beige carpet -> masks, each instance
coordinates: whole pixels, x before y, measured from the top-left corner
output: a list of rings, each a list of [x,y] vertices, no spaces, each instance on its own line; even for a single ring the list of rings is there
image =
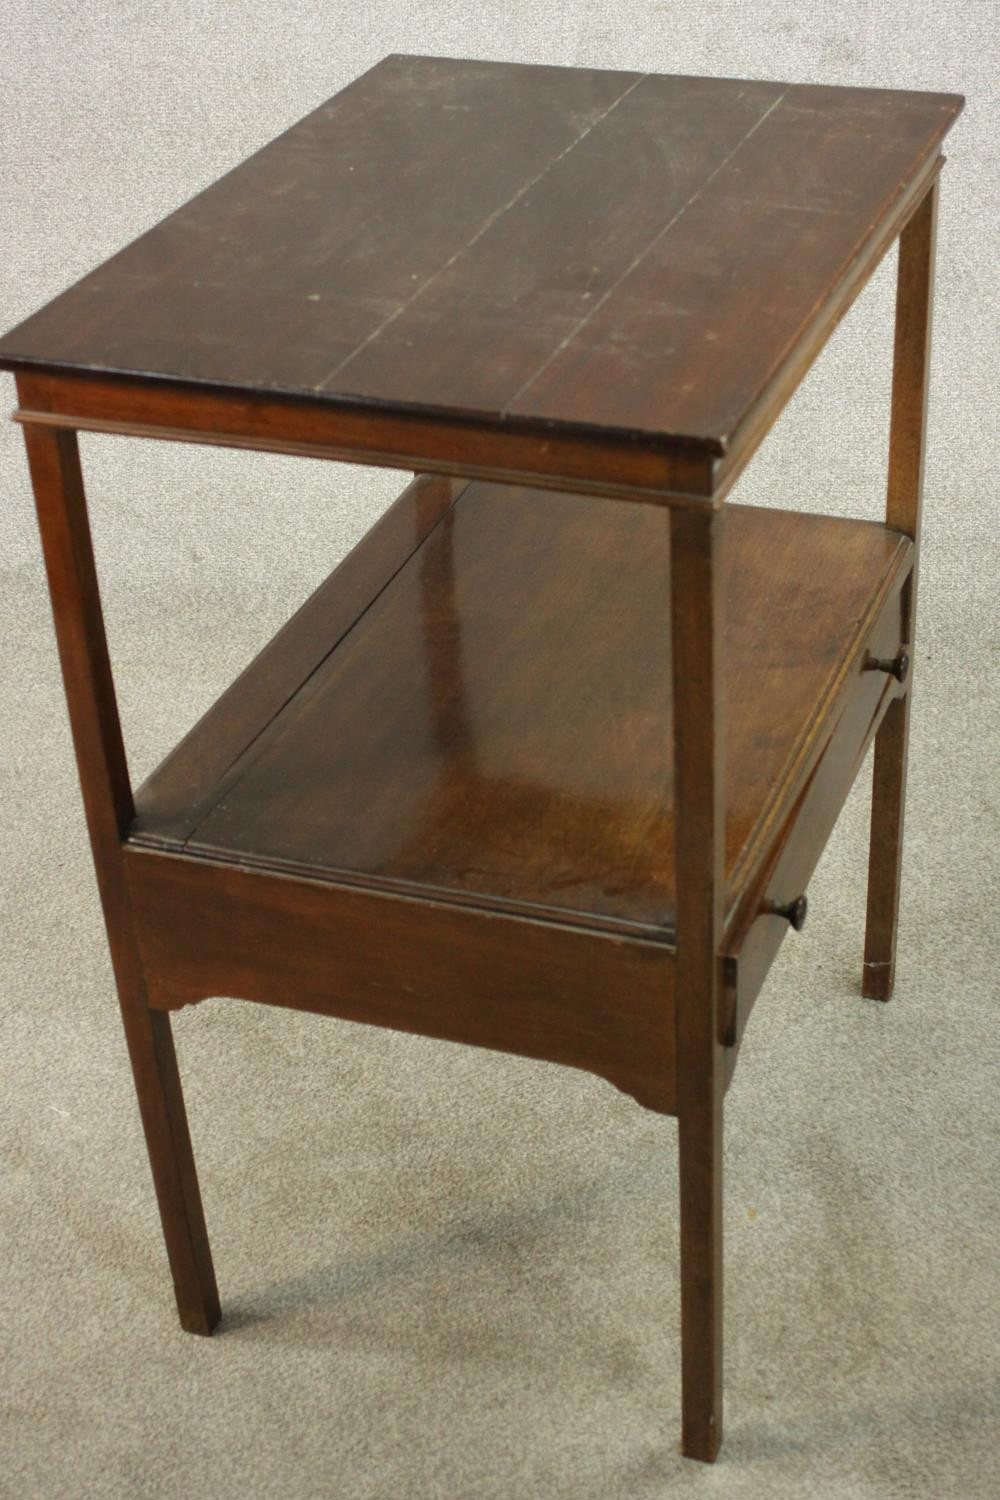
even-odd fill
[[[1,17],[0,325],[15,321],[390,50],[965,91],[970,106],[951,139],[944,189],[909,826],[897,1000],[886,1008],[859,999],[867,787],[863,776],[814,883],[809,928],[786,945],[753,1020],[727,1110],[727,1444],[714,1471],[678,1457],[676,1128],[586,1075],[221,1000],[182,1014],[176,1028],[226,1316],[214,1340],[194,1340],[177,1329],[86,848],[19,434],[2,427],[0,787],[0,1494],[12,1497],[338,1497],[342,1500],[610,1500],[710,1494],[747,1500],[964,1500],[997,1495],[995,1130],[997,925],[996,536],[996,145],[988,111],[997,64],[989,0],[896,4],[729,0],[607,4],[304,3],[142,4],[7,0]],[[245,455],[88,438],[83,447],[132,768],[141,777],[389,500],[396,476]],[[876,516],[884,477],[892,268],[882,268],[761,454],[741,498]]]

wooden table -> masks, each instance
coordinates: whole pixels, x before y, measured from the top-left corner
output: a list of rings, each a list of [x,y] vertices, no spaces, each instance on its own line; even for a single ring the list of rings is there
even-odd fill
[[[877,739],[863,993],[887,1000],[893,986],[939,146],[962,105],[960,97],[391,56],[0,340],[0,366],[15,371],[81,781],[135,1079],[183,1327],[208,1334],[220,1307],[171,1039],[169,1012],[216,994],[294,1007],[588,1068],[679,1123],[684,1453],[710,1461],[722,1437],[721,1163],[723,1100],[751,1009],[786,930],[804,919],[804,890],[872,737]],[[130,787],[108,659],[77,447],[78,429],[345,459],[415,471],[408,490],[136,793]],[[900,251],[886,524],[724,504],[727,493],[853,299],[897,237]]]

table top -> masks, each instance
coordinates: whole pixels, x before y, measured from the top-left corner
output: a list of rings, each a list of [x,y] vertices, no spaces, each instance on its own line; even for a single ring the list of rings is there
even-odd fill
[[[251,393],[283,392],[336,404],[494,420],[508,426],[643,435],[720,454],[871,237],[931,162],[962,104],[961,96],[399,56],[392,55],[1,339],[0,367],[115,373]]]

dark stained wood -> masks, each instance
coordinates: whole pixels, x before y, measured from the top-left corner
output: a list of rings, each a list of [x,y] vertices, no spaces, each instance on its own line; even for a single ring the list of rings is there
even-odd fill
[[[390,388],[399,400],[423,405],[432,390],[435,404],[590,425],[662,431],[665,407],[651,424],[634,422],[632,408],[642,407],[628,362],[653,354],[669,385],[670,341],[662,338],[662,322],[694,311],[679,304],[646,306],[640,316],[660,313],[652,342],[645,328],[621,326],[619,306],[637,322],[637,310],[628,306],[630,282],[653,248],[668,245],[673,227],[688,213],[787,91],[781,83],[742,82],[737,86],[713,78],[648,76],[628,80],[617,103],[541,176],[525,172],[523,190],[482,231],[465,251],[439,270],[378,334],[359,348],[325,387],[372,398]],[[567,402],[563,370],[581,344],[590,348],[590,332],[606,320],[612,325],[609,346],[618,340],[612,379],[627,382],[621,392],[569,377],[574,390]],[[685,431],[669,420],[670,432]],[[426,363],[411,357],[418,349]]]
[[[639,74],[390,56],[98,268],[0,343],[0,359],[163,376],[253,390],[313,393],[336,387],[332,373],[457,255],[462,255],[533,179],[544,176],[636,84]]]
[[[674,1111],[673,1061],[661,1055],[650,1073],[652,1037],[673,1033],[672,925],[647,931],[620,923],[629,945],[597,944],[584,954],[584,970],[615,999],[613,1014],[581,1001],[575,961],[584,936],[576,921],[599,925],[593,914],[563,915],[561,927],[530,921],[522,942],[514,911],[501,922],[502,896],[480,895],[477,909],[449,913],[434,885],[389,885],[370,893],[344,887],[345,873],[313,868],[308,882],[256,868],[281,861],[243,856],[238,876],[209,859],[143,862],[142,855],[154,845],[181,852],[189,819],[182,800],[172,809],[160,803],[160,820],[139,814],[128,851],[153,1004],[171,1008],[218,992],[410,1029],[418,1012],[432,1034],[590,1068],[655,1109]],[[871,656],[894,656],[901,638],[901,599],[912,549],[874,524],[729,508],[728,573],[738,578],[741,561],[773,554],[780,576],[779,522],[792,521],[792,540],[823,577],[845,526],[864,543],[843,574],[872,588],[873,607],[859,621],[842,669],[830,671],[799,752],[788,758],[788,797],[796,799],[783,828],[777,800],[752,841],[767,851],[764,866],[744,859],[746,889],[734,906],[724,947],[732,969],[725,1020],[741,1035],[752,1003],[783,935],[785,923],[756,915],[765,893],[785,898],[814,869],[895,681],[864,668]],[[427,693],[424,720],[436,754],[445,756],[457,789],[435,809],[438,821],[425,842],[439,841],[461,814],[481,770],[482,726],[470,717],[460,688],[465,646],[457,626],[455,548],[438,527],[440,546],[429,543],[410,561],[419,589],[419,613],[396,621],[396,631],[369,643],[377,658],[419,635],[424,667],[408,666],[392,679],[423,678]],[[476,824],[482,851],[546,814],[545,800],[510,776],[508,787],[483,786],[483,802],[494,818]],[[301,676],[301,614],[240,680],[255,712],[283,697],[274,658],[289,652],[293,683]],[[212,711],[177,752],[191,769],[219,757],[217,745],[232,748],[228,724],[252,722],[231,689],[220,726]],[[423,496],[427,520],[449,512],[448,495],[428,477],[414,485],[385,519],[402,542]],[[343,795],[334,779],[337,725],[312,739],[329,763],[330,785],[316,788],[310,807],[319,819],[340,802],[355,805],[357,788]],[[364,542],[333,576],[383,591],[377,563]],[[583,806],[588,817],[562,831],[570,860],[594,861],[593,805]],[[401,796],[413,743],[399,731],[403,757],[386,786],[386,797]],[[812,553],[796,535],[795,521],[827,533],[828,555]],[[587,540],[609,568],[625,571],[599,526]],[[328,580],[301,613],[328,617],[333,604]],[[495,1003],[467,1015],[469,996],[502,995],[502,1015]],[[767,592],[759,589],[755,603],[737,611],[740,622],[757,617]],[[516,820],[502,797],[528,798],[529,808]],[[560,640],[579,622],[564,600]],[[269,720],[263,739],[280,744],[281,720]],[[656,938],[661,966],[651,980],[647,957]],[[640,942],[640,967],[625,981],[634,941]],[[563,565],[579,576],[581,559],[568,548]],[[629,556],[644,556],[648,547],[632,536]],[[537,996],[546,995],[547,1023],[539,1024]],[[748,552],[740,533],[747,525],[758,546]],[[601,514],[652,519],[654,512],[605,512]],[[879,563],[868,577],[862,564],[867,550]],[[524,512],[537,528],[538,507],[525,500]],[[476,598],[482,581],[475,575],[463,591]],[[579,519],[589,530],[592,507],[584,501]],[[457,968],[447,957],[456,944],[465,957]],[[569,746],[556,741],[558,765],[569,757]],[[745,734],[743,744],[760,742],[760,725]],[[653,813],[645,837],[654,841],[659,827]],[[581,657],[590,661],[594,649],[580,639]],[[604,622],[621,611],[607,599]],[[182,774],[170,789],[174,796],[188,784]],[[501,495],[516,519],[515,494]],[[363,828],[365,809],[357,803],[354,821]],[[294,788],[299,773],[286,768],[285,781]],[[475,502],[475,490],[458,499],[458,507]],[[737,1053],[726,1051],[727,1082]],[[281,909],[272,921],[266,913],[272,899]],[[669,745],[669,722],[655,738]],[[809,660],[801,631],[796,648]],[[156,804],[155,776],[146,795]],[[594,743],[610,738],[594,729]]]
[[[114,902],[120,839],[131,824],[134,808],[106,641],[77,442],[74,433],[25,427],[24,435],[49,586],[61,666],[80,773],[82,795],[102,896],[110,906]]]
[[[120,846],[134,812],[109,663],[76,439],[74,433],[25,427],[25,436],[79,775],[125,1031],[182,1327],[193,1332],[210,1334],[221,1313],[168,1017],[149,1010],[135,950]]]
[[[833,715],[834,725],[827,740],[820,734],[811,760],[806,763],[804,787],[787,819],[781,836],[768,838],[768,856],[753,879],[747,881],[737,909],[728,925],[725,943],[726,961],[727,1077],[732,1076],[736,1058],[735,1051],[755,1001],[778,950],[789,930],[788,921],[763,911],[767,901],[786,902],[805,892],[870,744],[901,689],[891,676],[865,668],[870,655],[894,656],[904,638],[903,603],[911,574],[896,577],[893,588],[867,638],[864,650],[855,658],[842,711]]]
[[[735,144],[679,204],[667,199],[660,231],[509,407],[511,411],[557,419],[565,410],[588,425],[668,432],[718,444],[721,453],[784,358],[804,338],[818,303],[838,284],[911,179],[920,176],[957,113],[958,102],[950,97],[835,88],[779,86]],[[705,108],[728,110],[731,93],[715,81],[706,87]],[[641,88],[621,108],[641,99]]]
[[[714,467],[712,493],[716,501],[725,498],[828,340],[912,215],[914,209],[939,175],[945,159],[940,155],[921,172],[899,198],[891,215],[879,221],[866,241],[818,306],[807,328],[762,388],[753,406],[735,427],[727,445],[726,455]]]
[[[15,420],[134,437],[193,442],[318,458],[339,459],[395,469],[432,469],[443,474],[530,483],[534,486],[578,490],[660,506],[688,504],[703,507],[713,488],[715,459],[698,449],[665,450],[653,441],[623,443],[598,436],[511,430],[503,424],[345,408],[285,397],[254,397],[97,375],[52,375],[34,370],[19,377],[23,405]]]
[[[182,754],[189,771],[161,794],[159,772],[139,795],[134,840],[288,871],[628,930],[670,939],[675,907],[671,695],[664,654],[669,633],[670,517],[649,507],[612,507],[586,497],[533,493],[479,484],[470,486],[411,558],[342,640],[300,688],[298,663],[272,697],[284,704],[237,760],[212,719],[191,733]],[[804,772],[802,763],[840,699],[847,672],[860,661],[871,613],[907,565],[909,543],[877,524],[732,506],[726,567],[727,705],[726,861],[731,908]],[[258,711],[239,709],[240,684],[230,691],[231,711],[248,724]]]
[[[192,732],[178,744],[137,793],[138,811],[130,826],[133,839],[148,834],[155,843],[155,830],[163,826],[189,834],[209,810],[236,761],[268,728],[311,674],[315,671],[446,512],[464,485],[429,474],[417,478],[207,712]]]
[[[780,373],[805,345],[819,346],[900,225],[914,188],[930,169],[962,103],[959,96],[391,57],[0,340],[0,366],[121,373],[151,384],[165,379],[262,397],[309,396],[346,418],[365,418],[381,429],[372,450],[386,453],[386,417],[476,421],[498,437],[600,438],[626,456],[640,440],[678,458],[686,448],[717,459],[762,409],[772,422],[791,389]],[[421,463],[440,469],[453,457],[441,427],[429,432]]]
[[[870,683],[879,679],[863,677],[869,658],[880,642],[899,641],[899,598],[911,573],[914,549],[899,533],[891,533],[897,548],[893,562],[873,586],[863,612],[856,618],[854,644],[841,653],[838,667],[826,678],[823,699],[813,718],[809,733],[799,740],[794,757],[781,778],[783,795],[770,797],[767,810],[758,821],[727,875],[731,896],[727,909],[727,930],[739,929],[740,908],[782,834],[782,830],[828,743],[830,729],[846,712],[847,705],[858,697],[869,701]],[[756,669],[749,656],[745,660],[744,685],[752,684]]]
[[[900,238],[886,522],[912,538],[917,551],[904,598],[904,638],[912,664],[921,517],[938,190],[935,183]],[[862,992],[869,998],[888,1000],[893,991],[901,870],[909,720],[913,666],[902,695],[893,702],[877,737],[874,765],[867,918]]]
[[[280,1005],[549,1060],[595,1072],[658,1112],[673,1113],[672,955],[661,946],[568,927],[296,879],[271,872],[178,857],[132,846],[125,851],[139,943],[150,986],[150,1004],[169,1010],[216,994]]]
[[[676,940],[675,988],[676,1088],[679,1146],[682,1399],[682,1450],[688,1457],[714,1462],[722,1437],[722,1264],[723,1020],[720,1012],[725,861],[725,801],[726,696],[723,672],[726,579],[723,568],[723,525],[733,517],[678,511],[671,516],[671,646],[674,729]]]
[[[909,688],[878,667],[912,645],[937,175],[960,97],[391,57],[0,340],[0,367],[15,369],[82,788],[132,1064],[183,1327],[208,1333],[220,1311],[167,1013],[220,993],[584,1067],[680,1122],[683,1452],[712,1461],[722,1433],[722,1105],[748,1015],[786,928],[774,913],[807,883],[871,738],[877,734],[864,993],[888,997],[894,961]],[[75,429],[321,456],[427,471],[133,797],[114,702]],[[728,491],[832,330],[901,230],[887,526],[721,505]]]

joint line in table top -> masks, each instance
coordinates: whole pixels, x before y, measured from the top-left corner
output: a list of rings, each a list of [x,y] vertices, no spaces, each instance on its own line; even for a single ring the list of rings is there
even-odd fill
[[[513,406],[556,359],[635,270],[651,251],[692,205],[786,97],[790,90],[789,86],[774,100],[740,140],[636,256],[617,279],[591,306],[577,324],[510,399],[505,410],[509,413]]]
[[[316,389],[322,390],[398,318],[442,275],[482,238],[496,222],[588,137],[623,101],[636,87],[652,75],[642,74],[568,145],[554,157],[533,177],[515,192],[511,198],[491,212],[477,231],[436,270],[324,377]]]

